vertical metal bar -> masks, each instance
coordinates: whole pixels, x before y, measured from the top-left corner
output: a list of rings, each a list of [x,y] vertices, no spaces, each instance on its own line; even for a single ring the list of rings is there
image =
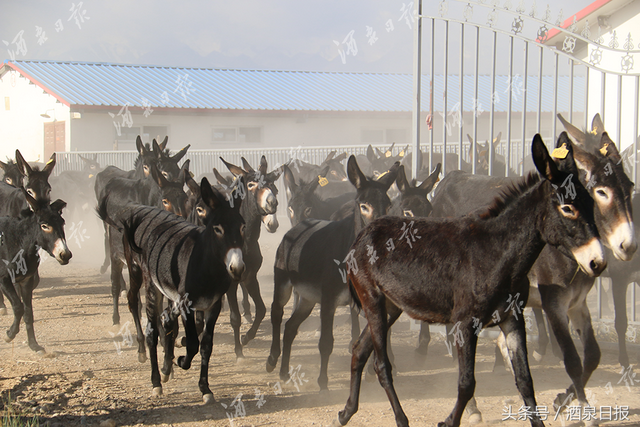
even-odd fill
[[[622,143],[621,131],[622,113],[621,111],[622,107],[622,85],[623,79],[622,75],[618,75],[618,82],[617,105],[617,133],[615,141],[618,141],[618,145]]]
[[[462,168],[463,146],[463,138],[464,128],[463,124],[464,114],[464,98],[463,98],[464,80],[464,23],[461,23],[460,44],[460,62],[459,81],[459,85],[460,107],[459,105],[460,117],[459,130],[458,169],[461,170]]]
[[[569,92],[570,90],[569,103],[569,122],[571,123],[573,122],[573,118],[574,84],[574,68],[575,64],[574,60],[570,60],[570,85]]]
[[[476,165],[478,161],[477,156],[477,110],[479,107],[478,95],[479,63],[479,56],[480,52],[479,45],[479,40],[480,28],[476,27],[475,69],[474,74],[474,92],[473,119],[473,135],[472,148],[471,146],[473,160],[472,161],[472,172],[474,175],[477,171]]]
[[[539,71],[538,94],[537,117],[537,121],[536,128],[538,135],[541,130],[541,112],[542,94],[543,72],[543,48],[544,47],[540,46],[539,65]]]
[[[448,44],[449,36],[449,21],[445,21],[444,53],[444,59],[443,92],[443,134],[442,157],[442,173],[446,176],[447,171],[446,169],[447,133],[448,99],[448,52],[449,42]]]
[[[493,36],[492,61],[492,71],[491,76],[492,80],[491,91],[491,99],[490,120],[490,124],[489,155],[489,169],[488,173],[490,177],[493,175],[494,152],[493,148],[494,130],[494,111],[495,109],[493,100],[495,92],[495,84],[496,64],[497,32],[493,31]]]
[[[525,176],[525,159],[527,150],[526,149],[527,144],[526,141],[526,125],[527,103],[527,96],[528,90],[527,86],[528,78],[528,42],[525,42],[524,51],[524,62],[523,87],[522,122],[521,147],[521,176]]]
[[[508,96],[507,124],[507,136],[506,134],[507,149],[505,159],[505,176],[509,177],[510,168],[511,162],[511,126],[512,106],[513,84],[513,37],[510,37],[509,64],[509,84],[507,96]]]
[[[601,293],[602,286],[602,282],[600,277],[599,276],[596,280],[596,287],[597,295],[596,293],[597,305],[597,317],[598,319],[602,319],[602,308],[601,297],[602,291]]]
[[[606,80],[606,73],[602,72],[601,73],[601,103],[600,110],[601,118],[604,125],[605,119],[605,102]]]
[[[434,144],[434,129],[433,125],[434,119],[434,107],[433,109],[434,101],[434,95],[433,95],[435,84],[435,75],[434,77],[435,69],[435,19],[432,19],[431,30],[432,30],[431,37],[431,59],[430,94],[430,114],[431,118],[430,135],[430,144],[429,167],[429,171],[433,170]]]
[[[588,130],[588,117],[589,113],[588,109],[589,95],[589,84],[590,68],[586,66],[585,90],[585,98],[584,119],[584,128]]]
[[[552,126],[552,138],[553,140],[552,142],[555,146],[555,141],[557,137],[557,108],[558,86],[558,76],[559,54],[555,52],[555,61],[554,84],[554,92],[555,96],[553,97],[554,101],[553,105]]]
[[[633,152],[633,176],[635,185],[637,186],[638,180],[637,170],[638,160],[638,112],[640,99],[640,76],[636,76],[635,88],[634,111],[633,119],[634,127],[633,135],[634,139],[633,144],[634,147]]]
[[[412,139],[413,143],[412,172],[412,179],[416,179],[421,165],[420,135],[421,91],[421,50],[422,28],[422,20],[421,16],[422,10],[422,0],[416,0],[415,7],[416,18],[414,32],[414,46],[413,59],[414,63],[413,88],[413,107],[412,122],[413,132]]]

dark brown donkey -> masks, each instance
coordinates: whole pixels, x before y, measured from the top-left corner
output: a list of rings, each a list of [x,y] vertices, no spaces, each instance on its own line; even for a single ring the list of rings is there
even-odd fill
[[[540,175],[532,173],[509,188],[483,212],[459,218],[417,218],[411,221],[406,218],[386,217],[376,220],[362,231],[352,247],[351,267],[348,273],[353,292],[361,304],[369,324],[353,347],[350,395],[344,410],[339,413],[336,424],[345,425],[358,409],[359,392],[363,367],[374,348],[376,373],[391,403],[398,426],[409,426],[394,389],[387,349],[386,332],[404,310],[412,318],[433,323],[453,323],[459,360],[458,399],[452,413],[439,426],[458,426],[463,412],[475,389],[474,364],[478,336],[474,333],[478,322],[486,326],[498,325],[506,335],[518,388],[527,407],[536,408],[536,402],[527,356],[524,317],[515,315],[515,307],[528,299],[529,287],[527,273],[547,243],[559,247],[564,253],[573,254],[583,270],[594,276],[600,274],[606,265],[593,214],[593,200],[579,181],[570,144],[566,160],[570,173],[559,170],[549,154],[540,136],[535,135],[531,152]],[[532,426],[544,426],[539,414],[535,413],[531,419]],[[377,251],[379,259],[371,264],[368,253],[372,249]],[[573,198],[559,199],[568,187],[572,190]],[[389,250],[389,240],[393,242],[393,249]]]

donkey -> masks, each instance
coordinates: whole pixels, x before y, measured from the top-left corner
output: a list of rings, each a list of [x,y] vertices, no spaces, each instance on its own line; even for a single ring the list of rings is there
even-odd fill
[[[473,325],[499,326],[506,335],[518,387],[526,406],[533,408],[536,404],[527,357],[524,318],[515,314],[515,307],[527,300],[529,289],[527,273],[546,244],[557,246],[564,252],[574,256],[583,270],[594,276],[600,274],[606,265],[593,214],[593,200],[577,178],[578,172],[573,163],[569,173],[559,170],[550,156],[540,136],[535,135],[532,145],[533,158],[540,175],[532,174],[506,190],[490,207],[480,214],[451,219],[433,218],[408,220],[396,217],[379,218],[362,231],[350,251],[348,275],[352,291],[364,310],[368,323],[352,350],[350,395],[343,411],[338,414],[335,425],[346,425],[357,410],[362,370],[371,352],[375,350],[376,373],[391,403],[398,426],[408,426],[408,420],[402,409],[394,388],[386,346],[387,330],[405,310],[414,319],[437,323],[454,323],[459,362],[458,400],[449,417],[438,425],[458,426],[466,404],[473,395],[475,386],[474,363],[477,338]],[[560,201],[558,196],[569,184],[575,191],[575,199]],[[538,414],[534,414],[531,425],[544,426]],[[377,251],[379,258],[370,263],[370,251]],[[573,155],[569,145],[566,164],[572,163]],[[389,250],[388,240],[395,241],[393,249]]]
[[[214,328],[221,308],[221,299],[233,283],[237,283],[244,270],[242,248],[245,225],[239,211],[243,200],[235,200],[232,207],[221,193],[211,187],[205,177],[201,183],[201,198],[211,210],[211,214],[205,218],[205,227],[198,227],[185,221],[171,213],[151,207],[130,204],[126,209],[111,216],[113,211],[109,206],[108,195],[100,204],[100,216],[111,223],[119,222],[124,231],[124,248],[131,279],[131,288],[128,294],[129,305],[139,334],[141,329],[137,306],[139,289],[144,286],[146,290],[147,302],[146,308],[148,323],[145,335],[150,354],[152,373],[153,396],[162,395],[162,379],[166,380],[170,373],[175,335],[168,336],[165,342],[165,363],[161,379],[157,361],[157,344],[160,321],[165,331],[175,331],[178,313],[182,316],[187,338],[186,355],[178,357],[178,365],[185,370],[190,368],[192,361],[200,346],[201,364],[199,387],[205,403],[214,401],[208,380],[208,366],[211,354]],[[196,331],[194,310],[205,312],[205,330],[200,342]],[[170,308],[160,316],[163,295],[170,301]]]
[[[326,178],[330,181],[340,182],[341,181],[346,181],[347,178],[344,171],[344,168],[341,162],[346,158],[347,154],[345,152],[337,156],[335,150],[329,153],[325,159],[319,166],[296,159],[290,161],[291,169],[296,178],[309,182],[317,178],[318,174],[326,167],[328,167],[328,171],[326,174]]]
[[[292,228],[287,232],[277,250],[274,271],[274,295],[271,309],[272,335],[272,345],[266,365],[267,372],[271,372],[275,369],[280,353],[280,330],[284,308],[294,290],[296,301],[293,313],[285,326],[280,378],[284,380],[289,379],[289,364],[292,344],[300,325],[310,314],[316,304],[321,303],[321,336],[319,342],[321,366],[318,382],[321,390],[328,390],[328,361],[333,349],[333,322],[336,306],[350,304],[350,298],[343,270],[338,267],[347,254],[349,248],[362,228],[377,217],[387,214],[391,206],[387,191],[395,180],[400,165],[397,161],[386,174],[376,181],[368,178],[362,173],[355,158],[352,154],[347,163],[347,173],[350,181],[356,189],[356,202],[350,215],[339,221],[306,220]],[[352,316],[352,336],[356,336],[360,333],[356,316]]]
[[[433,208],[428,199],[429,194],[439,179],[439,175],[441,170],[441,165],[439,162],[430,176],[417,187],[414,179],[410,184],[406,177],[404,166],[400,166],[397,173],[396,184],[400,193],[399,197],[393,201],[393,205],[390,214],[397,216],[412,217],[426,217],[430,216]]]
[[[562,252],[551,246],[546,246],[528,275],[532,287],[528,304],[535,310],[539,330],[539,349],[534,355],[538,361],[545,352],[548,341],[541,310],[545,310],[554,333],[559,339],[566,370],[573,382],[566,392],[559,394],[554,403],[560,409],[577,397],[581,405],[588,405],[584,388],[593,371],[597,368],[600,358],[600,350],[595,338],[586,301],[586,297],[594,282],[593,278],[579,270],[579,265],[569,256],[562,256]],[[561,170],[572,169],[575,162],[579,173],[579,180],[585,185],[595,201],[595,220],[604,242],[615,250],[616,257],[629,260],[637,248],[630,219],[631,209],[629,201],[632,185],[617,162],[618,158],[615,146],[606,133],[583,139],[584,144],[573,145],[564,131],[557,140],[558,147],[571,147],[572,157],[568,162],[563,154],[555,154]],[[510,179],[477,176],[454,172],[448,175],[439,187],[433,200],[434,215],[442,217],[455,217],[466,214],[487,204],[504,186],[515,181]],[[584,361],[581,361],[569,332],[569,318],[577,330],[584,345]],[[469,411],[477,417],[480,413],[473,399],[469,404]],[[425,348],[429,339],[421,334],[420,347]],[[507,349],[502,341],[502,351],[506,358]],[[596,147],[604,147],[604,152]],[[565,193],[565,199],[571,193]]]
[[[15,161],[9,158],[6,163],[1,161],[0,162],[0,167],[4,173],[2,181],[11,186],[16,187],[22,187],[23,183],[24,173]]]
[[[297,183],[295,177],[288,165],[283,165],[284,179],[288,205],[288,214],[292,227],[304,220],[309,218],[329,220],[332,214],[339,210],[345,203],[354,199],[355,193],[349,192],[339,196],[323,200],[317,195],[316,190],[320,184],[320,180],[325,177],[329,169],[328,165],[321,170],[317,178],[308,183],[300,178]]]
[[[66,244],[64,229],[64,222],[61,213],[66,204],[63,200],[57,200],[52,203],[45,201],[38,201],[25,191],[21,189],[29,208],[22,211],[20,218],[8,217],[0,217],[0,258],[4,261],[0,265],[0,288],[7,297],[11,303],[14,314],[14,320],[5,338],[5,342],[11,342],[18,333],[21,320],[24,317],[28,340],[28,344],[31,350],[40,353],[44,353],[44,348],[38,344],[35,336],[32,300],[32,293],[39,283],[38,268],[40,260],[39,253],[40,248],[44,249],[62,265],[67,265],[72,255]]]
[[[185,207],[187,196],[183,190],[185,179],[188,174],[189,161],[184,163],[179,176],[180,182],[170,182],[156,169],[155,165],[150,164],[151,178],[131,179],[119,177],[112,178],[106,185],[99,196],[101,201],[108,193],[112,204],[124,206],[130,203],[135,203],[158,207],[174,213],[180,216],[186,216]],[[124,250],[122,246],[122,233],[105,222],[108,235],[108,246],[109,262],[111,266],[111,290],[113,302],[113,309],[112,320],[114,325],[118,325],[120,321],[119,308],[119,298],[121,290],[126,289],[124,278],[122,272],[125,263]]]
[[[275,214],[277,209],[277,197],[278,191],[274,184],[282,172],[278,169],[268,173],[266,156],[262,156],[258,170],[254,170],[244,158],[242,158],[244,169],[227,162],[221,158],[222,161],[232,174],[237,177],[243,177],[242,183],[237,189],[240,195],[245,194],[245,199],[240,212],[246,224],[246,233],[242,249],[243,257],[246,266],[239,283],[254,301],[256,313],[251,326],[247,333],[240,337],[241,318],[237,298],[237,284],[232,284],[227,295],[230,309],[230,322],[234,331],[235,353],[239,361],[244,358],[242,347],[254,338],[261,323],[266,313],[266,308],[261,296],[257,274],[262,264],[263,258],[258,241],[261,230],[261,223],[265,223],[267,230],[272,233],[276,231],[278,224]],[[250,312],[248,305],[248,299],[245,294],[245,303],[244,308],[245,314]],[[219,180],[223,177],[214,170]],[[220,184],[229,185],[223,179]]]
[[[101,171],[101,167],[97,160],[97,153],[89,158],[80,155],[79,157],[84,163],[82,170],[66,171],[61,172],[58,176],[51,177],[52,191],[52,198],[60,198],[68,201],[67,214],[67,218],[78,220],[83,211],[88,210],[94,197],[94,187],[97,174]]]

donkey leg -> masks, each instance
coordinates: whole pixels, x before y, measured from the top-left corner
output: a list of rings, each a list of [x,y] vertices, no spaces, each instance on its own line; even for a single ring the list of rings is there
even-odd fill
[[[103,223],[105,229],[104,238],[105,258],[103,264],[100,269],[100,274],[104,274],[106,271],[109,265],[110,261],[110,247],[109,240],[110,242],[109,236],[108,225],[105,223]]]
[[[276,268],[274,272],[274,292],[273,301],[271,307],[272,341],[270,352],[266,364],[266,368],[267,372],[272,372],[276,367],[278,359],[281,353],[280,342],[280,334],[281,324],[284,312],[284,307],[290,299],[293,288],[285,271]]]
[[[198,337],[197,325],[195,320],[196,314],[204,313],[200,311],[194,312],[193,310],[189,310],[185,314],[187,318],[183,317],[183,324],[185,328],[185,345],[187,352],[185,356],[179,356],[177,363],[182,369],[187,370],[190,368],[192,360],[198,352],[200,341]]]
[[[250,292],[248,292],[247,286],[243,281],[240,286],[242,293],[242,305],[243,311],[242,315],[248,323],[254,323],[251,315],[251,308],[249,298]],[[255,298],[254,301],[255,303]]]
[[[0,284],[2,291],[7,297],[11,304],[14,315],[14,320],[11,326],[6,333],[5,342],[11,342],[15,337],[19,331],[20,323],[24,314],[24,305],[16,290],[16,286],[20,287],[20,284],[16,285],[13,284],[9,276],[7,275]]]
[[[249,280],[244,284],[243,289],[245,288],[254,302],[256,310],[252,325],[246,334],[242,336],[241,340],[242,346],[247,346],[248,342],[255,338],[258,329],[266,313],[266,308],[261,296],[259,283],[255,274],[252,274]],[[249,299],[245,297],[246,300]]]
[[[112,317],[113,325],[120,325],[119,304],[119,298],[122,287],[124,280],[122,272],[124,264],[118,257],[114,255],[111,260],[111,289],[113,304],[113,312]]]
[[[541,308],[532,308],[533,311],[538,331],[538,346],[537,350],[534,350],[533,355],[534,359],[539,362],[541,361],[546,353],[546,350],[549,343],[549,337],[547,332],[546,325],[543,312]]]
[[[504,322],[499,325],[505,337],[506,345],[508,349],[513,371],[515,374],[516,385],[523,399],[525,406],[532,408],[537,407],[532,379],[529,366],[526,346],[525,323],[524,319],[521,315],[517,320],[514,316],[509,316]],[[532,426],[537,427],[545,426],[536,411],[530,421]]]
[[[23,283],[20,287],[24,308],[24,317],[25,327],[28,338],[28,344],[31,349],[32,350],[39,353],[46,350],[38,344],[35,336],[34,325],[34,320],[32,302],[32,298],[33,290],[39,285],[39,276],[37,271],[26,283]]]
[[[415,350],[416,355],[423,357],[421,358],[426,358],[431,337],[429,326],[429,324],[425,322],[421,322],[420,327],[420,332],[418,338],[418,344]]]
[[[5,306],[4,297],[3,295],[0,291],[0,315],[6,315],[7,313],[6,304]]]
[[[321,357],[321,364],[319,376],[317,381],[321,391],[328,391],[328,362],[333,349],[334,342],[333,329],[333,325],[336,307],[335,302],[330,300],[334,297],[331,295],[322,299],[320,316],[321,320],[321,334],[319,342],[319,349]]]
[[[298,304],[294,306],[293,312],[290,318],[285,325],[283,337],[283,349],[280,373],[280,379],[286,381],[290,380],[289,365],[292,345],[301,323],[308,318],[316,304],[301,297],[297,297]]]
[[[618,358],[620,365],[626,368],[629,366],[629,360],[626,345],[626,332],[628,325],[626,301],[626,296],[628,284],[612,280],[612,290],[614,302],[615,314],[615,329],[617,334],[618,340],[619,354]]]
[[[174,357],[175,342],[178,331],[178,326],[177,317],[172,308],[171,302],[168,307],[162,312],[161,319],[161,323],[165,333],[164,352],[164,362],[161,370],[162,376],[162,382],[167,382],[171,376]]]
[[[157,305],[158,297],[158,291],[152,284],[147,287],[147,293],[146,310],[148,323],[147,325],[146,338],[149,349],[149,354],[151,365],[151,380],[153,388],[152,396],[158,396],[162,395],[162,390],[161,379],[158,365],[157,354],[157,344],[159,335],[158,330],[158,309]]]
[[[130,288],[127,295],[128,306],[133,318],[136,329],[138,348],[138,359],[140,363],[144,363],[146,360],[145,336],[141,326],[141,312],[140,290],[143,278],[142,271],[138,265],[132,262],[130,266],[128,266],[130,279]]]
[[[350,309],[351,331],[351,340],[349,344],[349,352],[357,340],[360,334],[359,314],[355,304],[352,301],[350,304]]]
[[[209,387],[208,376],[208,370],[210,358],[212,351],[213,337],[215,325],[221,309],[221,302],[219,299],[205,315],[206,320],[200,349],[201,361],[201,367],[199,383],[199,388],[202,393],[204,404],[215,401],[212,393]]]
[[[241,318],[239,309],[238,305],[237,294],[237,284],[232,284],[226,294],[228,300],[230,311],[230,323],[232,327],[234,334],[234,344],[237,361],[244,359],[241,341],[240,340],[240,336]]]
[[[563,301],[562,289],[557,286],[548,285],[540,287],[544,309],[550,322],[551,328],[558,341],[563,354],[565,369],[572,381],[573,385],[577,394],[573,393],[569,390],[565,393],[560,393],[556,398],[554,402],[556,409],[561,410],[572,402],[577,397],[580,402],[586,402],[586,397],[584,393],[584,385],[582,382],[583,371],[582,362],[576,349],[572,338],[570,334],[568,322],[568,311]]]

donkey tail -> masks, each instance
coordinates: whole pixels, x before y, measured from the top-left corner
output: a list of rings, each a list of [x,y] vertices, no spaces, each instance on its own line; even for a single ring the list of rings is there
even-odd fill
[[[352,280],[348,277],[348,286],[351,296],[352,301],[351,302],[352,307],[356,308],[359,313],[362,309],[362,305],[360,301],[356,291],[354,289]]]
[[[98,205],[95,210],[99,218],[106,223],[121,230],[121,227],[112,220],[109,215],[107,207],[108,203],[109,194],[108,194],[98,201]]]
[[[128,220],[123,220],[124,233],[123,231],[125,243],[135,252],[138,253],[142,253],[142,249],[135,243],[135,233],[142,221],[142,218],[134,215]]]

